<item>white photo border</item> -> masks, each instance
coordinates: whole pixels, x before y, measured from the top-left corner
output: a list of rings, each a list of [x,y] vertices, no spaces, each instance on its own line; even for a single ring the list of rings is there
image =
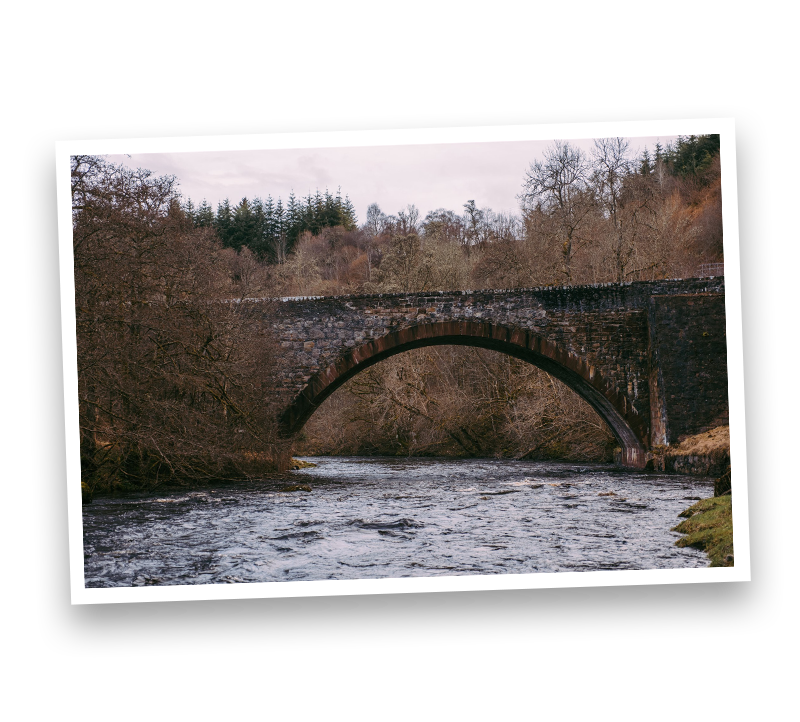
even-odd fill
[[[750,581],[750,571],[741,294],[736,165],[735,125],[732,118],[640,121],[383,130],[281,133],[262,135],[206,136],[64,141],[56,143],[56,159],[67,480],[71,603],[82,604],[437,592]],[[721,137],[722,204],[724,243],[728,381],[732,475],[735,566],[715,568],[576,572],[374,579],[100,588],[85,588],[79,438],[77,356],[70,169],[70,156],[81,154],[97,155],[338,147],[502,142],[511,141],[716,134]]]

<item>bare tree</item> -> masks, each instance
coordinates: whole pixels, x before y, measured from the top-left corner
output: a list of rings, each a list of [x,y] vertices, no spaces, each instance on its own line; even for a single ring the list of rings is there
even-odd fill
[[[419,233],[419,212],[414,204],[409,204],[405,210],[399,211],[397,215],[398,223],[397,234],[405,236]]]
[[[539,232],[550,236],[551,240],[559,245],[562,264],[561,270],[564,280],[568,283],[573,282],[573,263],[575,255],[589,239],[583,233],[587,220],[594,211],[594,204],[588,181],[590,168],[587,157],[582,150],[563,141],[557,141],[545,150],[543,160],[532,163],[526,174],[522,192],[519,197],[527,221],[532,221],[537,227]]]
[[[481,228],[484,222],[484,214],[482,210],[478,209],[474,200],[469,200],[463,205],[464,211],[465,238],[464,238],[465,250],[469,253],[473,247],[477,246],[480,242],[481,234]]]
[[[377,276],[377,284],[378,290],[388,292],[411,292],[431,289],[434,276],[433,257],[430,249],[423,249],[419,236],[412,234],[394,236],[385,250]]]
[[[371,203],[368,208],[364,228],[371,236],[376,237],[382,234],[385,229],[387,217],[381,210],[377,203]]]
[[[623,195],[624,183],[630,172],[631,161],[628,155],[629,143],[626,138],[595,138],[592,154],[594,169],[591,177],[595,192],[605,217],[609,221],[613,237],[612,244],[616,276],[615,280],[622,282],[625,278],[625,268],[632,249],[626,244],[623,214]]]
[[[464,220],[449,209],[439,208],[427,214],[421,226],[426,241],[445,243],[463,244],[465,235]]]

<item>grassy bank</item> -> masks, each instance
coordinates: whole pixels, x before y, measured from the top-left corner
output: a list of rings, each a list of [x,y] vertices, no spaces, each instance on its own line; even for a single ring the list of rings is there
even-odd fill
[[[686,535],[677,541],[676,545],[681,547],[690,546],[705,551],[711,560],[710,567],[733,566],[734,562],[733,552],[732,497],[727,495],[701,500],[679,515],[686,519],[671,530]]]
[[[733,543],[730,449],[730,426],[720,426],[703,433],[683,438],[680,443],[654,452],[655,468],[662,470],[686,474],[719,476],[715,483],[715,496],[698,502],[679,515],[686,519],[671,530],[685,535],[675,543],[681,547],[689,546],[705,551],[712,567],[734,566]]]
[[[730,463],[730,433],[728,425],[713,428],[705,432],[682,438],[679,443],[668,446],[654,447],[652,454],[652,468],[657,471],[662,471],[703,476],[720,476]]]

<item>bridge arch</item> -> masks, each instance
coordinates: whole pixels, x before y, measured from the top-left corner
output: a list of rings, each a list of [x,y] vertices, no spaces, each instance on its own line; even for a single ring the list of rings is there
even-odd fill
[[[281,429],[287,437],[299,432],[322,402],[349,379],[365,369],[396,354],[422,347],[436,345],[461,345],[479,347],[501,352],[531,363],[563,382],[592,406],[611,429],[622,450],[622,464],[633,467],[643,467],[645,463],[645,443],[647,428],[624,395],[616,392],[591,365],[581,358],[539,335],[525,329],[515,329],[483,321],[470,320],[419,324],[406,327],[367,341],[349,351],[328,367],[311,376],[304,388],[281,416]]]

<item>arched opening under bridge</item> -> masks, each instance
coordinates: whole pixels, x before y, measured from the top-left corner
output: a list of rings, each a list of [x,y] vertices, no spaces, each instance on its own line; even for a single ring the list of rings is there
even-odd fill
[[[644,467],[646,427],[633,410],[625,396],[610,388],[592,366],[576,355],[530,331],[510,328],[482,321],[473,320],[423,324],[408,327],[365,342],[342,356],[333,364],[312,376],[298,396],[293,400],[282,416],[281,425],[284,435],[291,436],[297,434],[320,405],[336,390],[363,370],[392,356],[417,348],[440,345],[472,346],[504,353],[532,364],[562,382],[593,408],[608,426],[622,449],[622,464],[633,467]]]

